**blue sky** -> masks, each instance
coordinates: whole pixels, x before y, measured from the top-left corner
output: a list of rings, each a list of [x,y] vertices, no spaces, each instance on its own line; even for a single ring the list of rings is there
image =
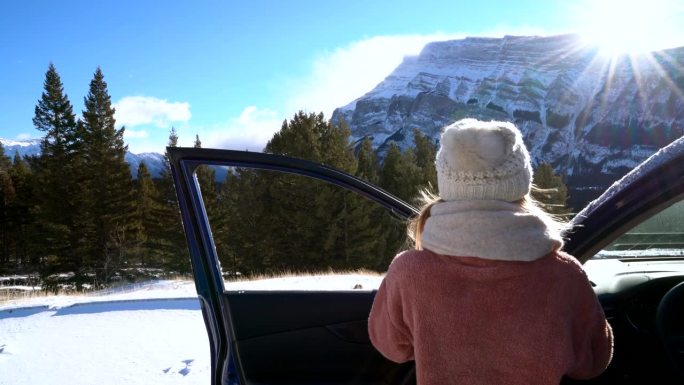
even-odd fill
[[[126,140],[132,152],[163,151],[171,125],[177,128],[181,145],[191,145],[197,133],[205,147],[260,149],[284,120],[300,109],[312,112],[322,111],[329,117],[335,107],[345,105],[374,87],[399,64],[405,55],[415,55],[426,42],[471,36],[538,35],[590,31],[595,35],[608,36],[595,27],[611,22],[612,31],[621,31],[614,21],[598,3],[617,3],[613,0],[549,1],[414,1],[323,0],[127,1],[87,1],[5,0],[0,6],[0,137],[7,139],[39,138],[42,134],[34,129],[31,121],[49,62],[54,62],[76,111],[79,115],[95,68],[101,66],[117,111],[117,125],[126,124]],[[657,23],[642,24],[640,31],[651,30],[663,40],[649,43],[663,45],[684,45],[684,18],[679,4],[670,0],[653,0],[648,3]],[[619,7],[629,7],[630,0],[623,0]],[[635,30],[633,19],[627,31]]]

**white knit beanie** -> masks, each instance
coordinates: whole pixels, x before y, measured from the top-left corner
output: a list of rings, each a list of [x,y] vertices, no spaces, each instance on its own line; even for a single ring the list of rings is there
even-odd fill
[[[495,121],[485,122],[474,119],[463,119],[445,127],[441,137],[441,146],[436,157],[436,165],[439,194],[444,201],[467,200],[498,200],[511,202],[521,199],[530,192],[532,180],[532,171],[529,154],[523,142],[521,133],[512,123]]]

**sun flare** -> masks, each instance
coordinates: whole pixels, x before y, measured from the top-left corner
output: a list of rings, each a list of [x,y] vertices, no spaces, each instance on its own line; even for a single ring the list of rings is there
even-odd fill
[[[583,38],[588,45],[598,46],[601,52],[609,55],[632,54],[641,54],[661,49],[674,47],[683,43],[675,41],[677,35],[681,35],[681,28],[677,19],[682,11],[682,2],[677,0],[585,0],[582,7],[577,9],[577,16]]]

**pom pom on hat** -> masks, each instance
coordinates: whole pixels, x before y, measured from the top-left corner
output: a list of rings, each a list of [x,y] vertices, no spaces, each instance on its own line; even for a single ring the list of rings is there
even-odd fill
[[[490,199],[511,202],[521,199],[530,192],[532,181],[532,170],[529,154],[523,142],[521,133],[512,123],[495,121],[485,122],[474,119],[464,119],[447,126],[442,134],[435,164],[437,172],[439,195],[445,201],[462,200],[481,200]]]

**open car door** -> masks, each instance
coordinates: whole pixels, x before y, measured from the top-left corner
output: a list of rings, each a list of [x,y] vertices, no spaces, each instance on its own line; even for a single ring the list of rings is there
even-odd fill
[[[184,148],[168,148],[197,288],[210,341],[212,364],[212,384],[415,384],[412,363],[398,365],[385,360],[370,344],[367,333],[367,319],[375,292],[372,283],[363,280],[348,286],[306,289],[283,286],[289,277],[274,278],[261,287],[239,277],[288,272],[290,281],[301,281],[302,273],[349,265],[381,272],[403,246],[404,220],[417,213],[415,209],[376,187],[340,171],[306,161],[276,155],[223,150]],[[684,354],[684,256],[684,139],[680,139],[644,162],[576,216],[564,250],[583,262],[615,334],[614,359],[606,373],[591,383],[681,383]],[[309,278],[335,282],[337,275]],[[348,247],[360,244],[368,246],[360,250]],[[374,202],[376,207],[367,206],[362,201]]]
[[[583,263],[614,332],[614,350],[613,359],[608,369],[595,383],[641,384],[645,383],[684,384],[684,136],[662,149],[631,171],[575,216],[565,249]]]
[[[404,220],[417,212],[414,208],[383,191],[355,177],[322,165],[278,155],[224,150],[185,148],[167,148],[192,262],[196,286],[210,341],[213,384],[409,384],[415,382],[412,363],[399,365],[384,359],[371,345],[367,332],[367,319],[380,276],[351,278],[356,280],[330,288],[325,284],[337,281],[336,266],[383,271],[404,242]],[[263,273],[269,277],[286,271],[289,276],[272,278],[262,286],[253,287],[244,277]],[[283,284],[296,282],[299,274],[318,284],[304,288],[278,288]],[[322,278],[313,274],[322,270],[333,270],[333,274]]]

